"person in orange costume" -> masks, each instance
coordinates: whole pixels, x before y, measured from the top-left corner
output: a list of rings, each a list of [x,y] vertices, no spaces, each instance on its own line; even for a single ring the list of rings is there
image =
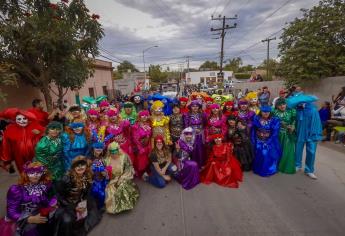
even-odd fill
[[[211,152],[204,169],[202,171],[200,177],[202,182],[206,184],[216,183],[221,186],[233,188],[239,188],[239,182],[242,182],[243,176],[240,164],[233,154],[233,144],[229,143],[222,143],[223,134],[217,134],[213,136],[214,144]]]
[[[2,161],[4,161],[6,166],[10,165],[11,161],[15,160],[14,161],[19,172],[22,173],[23,169],[23,165],[27,162],[32,160],[35,154],[35,147],[37,143],[44,134],[44,128],[37,121],[35,115],[30,112],[22,110],[16,108],[12,108],[4,112],[6,117],[7,117],[14,122],[10,124],[6,127],[3,135],[2,146],[2,156],[1,154]]]

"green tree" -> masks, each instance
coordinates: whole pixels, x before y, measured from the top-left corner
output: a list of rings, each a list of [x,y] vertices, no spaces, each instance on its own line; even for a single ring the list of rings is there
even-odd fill
[[[216,63],[218,62],[212,61],[207,61],[203,63],[199,68],[199,70],[218,70],[219,68],[218,64]]]
[[[237,58],[229,59],[229,63],[224,66],[224,70],[232,71],[234,72],[238,72],[240,67],[242,64],[242,59],[239,57],[235,57]]]
[[[344,25],[345,19],[345,5],[343,0],[322,0],[318,5],[309,10],[302,9],[303,17],[296,19],[285,28],[281,37],[282,41],[279,45],[281,60],[278,70],[290,83],[301,82],[306,82],[330,76],[345,75],[345,29]]]
[[[247,65],[243,66],[238,69],[238,72],[242,73],[245,72],[251,72],[255,70],[255,67],[254,66],[249,64],[250,65]]]
[[[0,66],[0,101],[5,101],[7,96],[1,89],[2,86],[13,86],[17,85],[17,74],[12,71],[13,67],[9,64],[5,63],[1,63]]]
[[[139,72],[139,70],[130,62],[126,60],[124,61],[117,66],[117,72],[116,70],[115,75],[116,79],[122,79],[123,77],[123,73],[125,73],[129,71],[132,72]]]
[[[0,60],[13,65],[15,73],[18,73],[18,78],[40,89],[45,98],[48,109],[51,109],[52,101],[50,92],[56,93],[61,101],[63,96],[67,89],[77,89],[81,87],[93,72],[92,65],[94,57],[98,55],[98,42],[103,36],[103,31],[100,24],[97,20],[99,16],[95,14],[91,15],[85,5],[83,0],[63,0],[56,4],[50,3],[49,0],[0,0]],[[57,85],[58,91],[52,91],[51,84]]]
[[[149,68],[149,75],[152,83],[157,84],[162,83],[166,83],[167,81],[168,73],[166,72],[162,72],[161,66],[159,65],[150,65]]]

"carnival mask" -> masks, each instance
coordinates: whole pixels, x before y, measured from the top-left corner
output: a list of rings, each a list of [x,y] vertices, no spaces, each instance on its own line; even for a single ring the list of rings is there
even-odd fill
[[[134,99],[135,104],[136,103],[140,103],[141,99],[139,96],[135,96]]]
[[[28,124],[28,120],[24,115],[18,114],[16,117],[16,122],[19,126],[24,127],[26,127]]]

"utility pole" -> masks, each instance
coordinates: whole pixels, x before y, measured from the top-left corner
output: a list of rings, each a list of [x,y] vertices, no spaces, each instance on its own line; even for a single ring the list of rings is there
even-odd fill
[[[267,42],[267,56],[266,67],[267,73],[266,71],[267,81],[269,77],[269,53],[270,45],[270,41],[275,40],[276,40],[276,37],[272,38],[267,38],[261,41],[264,42],[262,43]]]
[[[238,27],[237,26],[237,24],[235,23],[231,26],[230,26],[227,24],[226,23],[227,20],[233,20],[237,19],[237,15],[234,17],[227,18],[227,17],[219,15],[218,18],[214,18],[212,15],[212,20],[218,20],[222,21],[222,27],[220,28],[211,28],[211,31],[221,31],[220,36],[221,40],[221,44],[220,61],[220,70],[219,77],[223,77],[223,69],[224,51],[224,39],[226,34],[226,30],[234,28]]]
[[[185,79],[185,85],[187,83],[187,79],[188,79],[190,75],[189,74],[189,62],[190,56],[185,57],[187,58],[187,75]]]

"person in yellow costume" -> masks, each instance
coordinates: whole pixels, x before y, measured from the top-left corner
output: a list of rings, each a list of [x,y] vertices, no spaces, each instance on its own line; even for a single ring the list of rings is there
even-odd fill
[[[172,145],[172,144],[169,127],[169,121],[170,121],[169,117],[164,115],[163,109],[164,105],[163,102],[159,101],[154,101],[152,104],[151,108],[151,112],[152,132],[152,142],[151,142],[153,145],[154,138],[159,135],[163,136],[164,138],[164,142],[168,145]]]
[[[257,114],[259,114],[260,110],[258,103],[258,97],[257,92],[249,92],[246,96],[245,98],[248,102],[249,100],[249,110],[250,110],[256,113]]]

